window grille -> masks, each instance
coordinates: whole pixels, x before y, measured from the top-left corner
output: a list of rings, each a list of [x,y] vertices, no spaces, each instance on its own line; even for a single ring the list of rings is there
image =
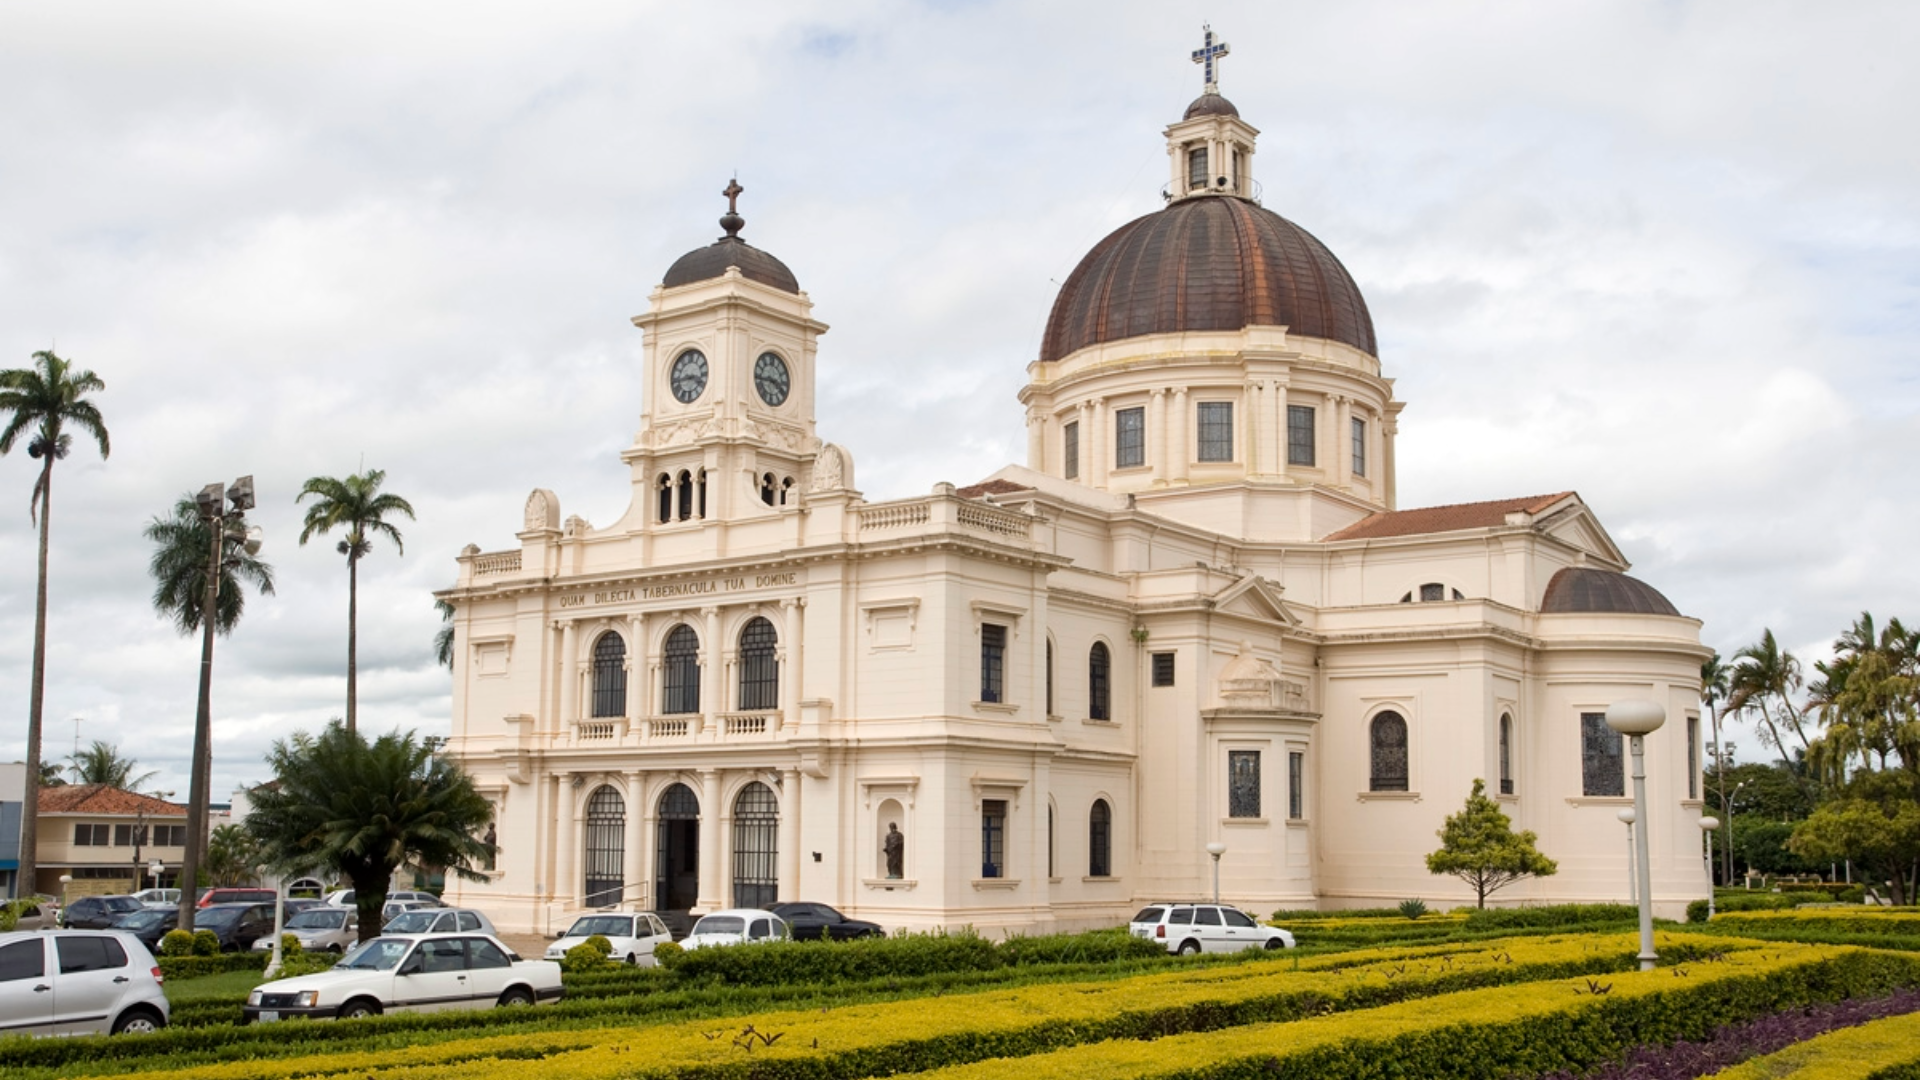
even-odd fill
[[[1007,804],[1005,800],[982,800],[982,878],[1005,878],[1005,849]]]
[[[1445,586],[1441,583],[1425,583],[1420,586],[1420,602],[1433,602],[1444,601],[1446,597]]]
[[[700,711],[700,670],[698,637],[691,627],[681,624],[670,631],[665,640],[663,654],[663,692],[662,713],[667,714],[696,713]]]
[[[1512,752],[1512,721],[1510,715],[1504,714],[1500,717],[1498,734],[1499,744],[1499,793],[1503,795],[1513,795],[1515,790],[1511,764]]]
[[[994,624],[983,624],[981,628],[981,701],[991,703],[1003,702],[1005,693],[1004,674],[1006,643],[1006,626]]]
[[[1229,795],[1228,816],[1232,818],[1261,818],[1260,751],[1245,750],[1228,752],[1228,791]]]
[[[113,846],[142,846],[146,844],[146,828],[142,826],[128,825],[115,825]]]
[[[776,656],[777,636],[772,623],[763,617],[755,617],[743,628],[740,638],[739,710],[770,710],[778,707],[778,664]]]
[[[779,815],[777,798],[767,785],[756,781],[744,787],[736,799],[733,817],[733,886],[734,906],[740,908],[765,908],[777,901],[777,839]]]
[[[1088,716],[1090,720],[1105,721],[1111,718],[1110,699],[1111,677],[1111,665],[1110,652],[1104,643],[1095,642],[1090,650],[1088,667],[1089,679],[1089,699]]]
[[[1289,465],[1313,466],[1315,462],[1314,433],[1315,421],[1314,407],[1289,405],[1287,411],[1288,433],[1288,461]]]
[[[1171,687],[1175,685],[1175,652],[1158,652],[1151,655],[1151,676],[1152,687]]]
[[[1112,814],[1108,803],[1104,800],[1095,800],[1091,809],[1089,819],[1089,876],[1098,878],[1111,877],[1111,844]]]
[[[1366,473],[1366,421],[1355,417],[1351,421],[1352,471],[1355,476],[1364,477]]]
[[[1076,421],[1065,424],[1063,428],[1063,476],[1068,479],[1076,479],[1079,471],[1079,425]]]
[[[1583,794],[1587,796],[1623,796],[1625,792],[1624,775],[1623,736],[1608,727],[1604,713],[1581,713]]]
[[[610,786],[601,786],[592,793],[588,801],[584,837],[584,887],[582,902],[586,907],[604,907],[622,903],[624,889],[624,834],[625,816],[624,799]]]
[[[1115,445],[1115,467],[1123,469],[1143,466],[1145,462],[1145,451],[1144,408],[1131,408],[1116,410],[1115,415],[1116,440]]]
[[[1233,441],[1232,404],[1225,402],[1202,402],[1197,405],[1198,412],[1197,423],[1198,434],[1197,457],[1200,462],[1231,462],[1233,458]]]
[[[1188,181],[1190,189],[1206,188],[1208,181],[1208,153],[1206,147],[1196,147],[1188,151]]]
[[[593,688],[592,717],[623,717],[626,712],[627,674],[625,668],[626,649],[624,641],[617,632],[604,633],[595,643],[592,652]]]
[[[1687,750],[1687,769],[1688,799],[1699,799],[1700,762],[1699,747],[1700,717],[1690,715],[1686,718]]]
[[[1390,711],[1377,714],[1371,725],[1371,766],[1370,791],[1407,791],[1409,787],[1408,766],[1408,730],[1406,722],[1399,714]]]
[[[1045,644],[1045,683],[1046,713],[1050,716],[1056,715],[1055,710],[1054,679],[1054,659],[1052,642],[1049,638]]]
[[[1294,820],[1304,819],[1304,752],[1290,752],[1288,764],[1288,781],[1289,819]]]

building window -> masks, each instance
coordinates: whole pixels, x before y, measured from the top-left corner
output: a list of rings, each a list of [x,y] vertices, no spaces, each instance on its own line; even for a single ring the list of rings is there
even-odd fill
[[[1408,727],[1404,718],[1391,710],[1377,715],[1372,722],[1370,730],[1371,762],[1370,791],[1409,791]]]
[[[1499,721],[1498,743],[1499,793],[1503,795],[1514,795],[1514,784],[1511,762],[1512,758],[1512,724],[1511,715],[1503,713]]]
[[[657,479],[656,485],[657,493],[657,517],[660,524],[672,521],[675,488],[672,476],[663,472]]]
[[[1314,436],[1315,414],[1313,407],[1289,405],[1287,411],[1288,435],[1288,461],[1289,465],[1313,466],[1315,462]]]
[[[1175,652],[1156,652],[1151,655],[1151,683],[1154,688],[1175,686]]]
[[[1007,804],[1005,800],[982,800],[982,878],[1005,878],[1005,851]]]
[[[1207,187],[1208,155],[1207,148],[1203,146],[1189,149],[1187,158],[1188,172],[1189,189],[1201,189]]]
[[[1700,720],[1698,716],[1689,715],[1686,719],[1687,749],[1687,771],[1688,799],[1699,799],[1700,762],[1699,751]]]
[[[1079,471],[1079,423],[1076,421],[1065,424],[1063,428],[1063,476],[1068,479],[1076,479]]]
[[[736,798],[733,817],[733,884],[734,906],[738,908],[765,908],[777,901],[777,837],[779,820],[777,798],[767,785],[757,781],[746,785]]]
[[[1352,461],[1352,471],[1355,476],[1364,477],[1366,473],[1366,421],[1354,417],[1351,421]]]
[[[740,663],[738,708],[742,710],[770,710],[778,707],[778,662],[776,656],[777,635],[770,621],[762,617],[755,617],[746,624],[741,633],[739,655]]]
[[[667,714],[696,713],[700,711],[700,671],[698,638],[691,627],[681,624],[668,633],[664,643],[663,666],[663,692],[662,713]]]
[[[1057,876],[1055,865],[1055,809],[1050,803],[1047,810],[1047,872],[1050,879]]]
[[[1260,751],[1228,751],[1228,817],[1233,818],[1261,818]]]
[[[1053,643],[1048,639],[1045,644],[1045,682],[1046,712],[1049,717],[1055,715]]]
[[[1200,462],[1231,462],[1233,458],[1232,404],[1225,402],[1203,402],[1198,404],[1198,436],[1197,457]]]
[[[627,674],[625,668],[626,651],[624,641],[618,633],[604,633],[595,643],[592,652],[592,668],[593,688],[592,717],[620,717],[626,714]]]
[[[1132,408],[1115,410],[1115,467],[1120,469],[1144,466],[1145,460],[1144,408]]]
[[[152,833],[152,847],[184,847],[187,829],[184,825],[157,825],[151,827]]]
[[[1304,816],[1304,752],[1290,752],[1288,756],[1288,792],[1289,820],[1301,820]]]
[[[127,825],[115,825],[113,845],[120,847],[137,847],[146,845],[146,830],[145,826]]]
[[[595,789],[588,801],[584,837],[584,877],[582,903],[588,907],[610,907],[624,902],[624,829],[625,821],[624,798],[611,787],[603,785]]]
[[[1623,796],[1625,792],[1624,779],[1623,736],[1608,727],[1604,713],[1581,713],[1583,794],[1587,796]]]
[[[78,846],[109,846],[111,828],[106,824],[95,824],[77,823],[74,828],[74,836],[73,845]]]
[[[1096,799],[1092,806],[1089,818],[1089,863],[1088,876],[1098,878],[1111,877],[1111,840],[1112,814],[1108,803],[1102,799]]]
[[[1089,697],[1088,716],[1091,720],[1106,721],[1111,719],[1110,700],[1111,678],[1111,664],[1110,653],[1105,643],[1095,642],[1090,650],[1088,667],[1089,677]]]
[[[1445,600],[1445,586],[1440,583],[1427,583],[1420,586],[1420,602],[1435,602]]]
[[[981,702],[997,703],[1005,701],[1004,671],[1007,633],[1005,626],[994,624],[981,624]]]

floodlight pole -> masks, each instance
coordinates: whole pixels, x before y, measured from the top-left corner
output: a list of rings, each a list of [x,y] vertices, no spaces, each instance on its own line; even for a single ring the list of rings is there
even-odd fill
[[[1606,712],[1606,723],[1614,730],[1629,737],[1632,762],[1635,819],[1636,859],[1638,870],[1638,897],[1641,947],[1638,959],[1641,971],[1652,971],[1656,965],[1657,957],[1653,942],[1652,905],[1648,843],[1649,836],[1644,759],[1644,737],[1664,724],[1666,709],[1655,701],[1629,700],[1614,703]]]
[[[1627,860],[1629,895],[1629,902],[1634,904],[1638,903],[1638,892],[1636,866],[1636,854],[1635,823],[1637,816],[1634,809],[1630,807],[1619,811],[1617,817],[1626,827]]]

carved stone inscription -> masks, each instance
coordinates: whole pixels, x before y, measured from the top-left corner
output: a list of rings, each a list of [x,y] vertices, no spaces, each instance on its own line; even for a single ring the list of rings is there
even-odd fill
[[[558,597],[558,606],[563,609],[596,605],[684,597],[696,598],[719,594],[798,585],[797,572],[775,573],[665,582],[660,584],[568,594]]]

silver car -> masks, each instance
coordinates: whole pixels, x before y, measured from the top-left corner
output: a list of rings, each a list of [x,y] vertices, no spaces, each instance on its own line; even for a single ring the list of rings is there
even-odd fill
[[[568,950],[582,944],[592,936],[599,935],[606,937],[611,945],[610,959],[638,966],[655,966],[654,947],[659,943],[672,941],[671,933],[659,916],[649,912],[607,912],[583,915],[560,937],[548,946],[544,958],[556,961],[562,959]]]
[[[382,929],[383,935],[410,935],[431,933],[482,932],[492,935],[497,933],[489,918],[477,910],[465,908],[448,908],[417,907],[388,917]]]
[[[358,912],[352,909],[321,906],[303,910],[287,918],[282,931],[293,935],[300,943],[303,951],[341,953],[358,942]],[[270,934],[255,940],[253,951],[270,951],[274,942]]]
[[[116,931],[73,930],[45,932],[17,931],[0,934],[0,1034],[57,1035],[148,1033],[166,1026],[171,1011],[162,987],[163,976],[151,952],[133,935]]]

